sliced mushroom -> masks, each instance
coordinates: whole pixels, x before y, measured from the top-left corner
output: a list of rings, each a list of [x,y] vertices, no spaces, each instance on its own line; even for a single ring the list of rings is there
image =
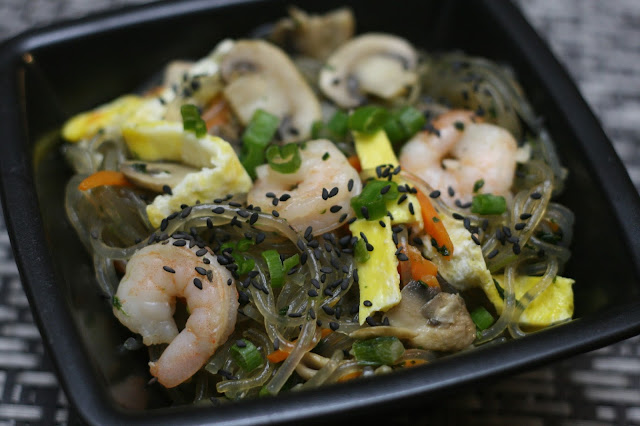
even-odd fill
[[[284,18],[276,24],[270,38],[282,46],[291,46],[295,51],[307,56],[321,60],[325,60],[333,51],[352,37],[355,29],[355,21],[352,11],[348,8],[342,8],[331,11],[323,15],[310,15],[298,8],[292,6],[289,10],[290,18]]]
[[[476,328],[467,310],[463,299],[455,294],[440,292],[433,296],[433,291],[418,282],[412,281],[402,289],[402,301],[386,313],[392,327],[406,328],[416,332],[416,336],[410,339],[411,344],[419,348],[446,352],[462,350],[473,342],[476,336]]]
[[[349,337],[360,340],[370,339],[371,338],[387,336],[396,337],[402,340],[409,340],[417,336],[417,332],[406,328],[387,326],[377,326],[373,327],[367,327],[361,328],[349,334]]]
[[[291,61],[283,51],[270,43],[259,40],[238,41],[222,60],[221,67],[221,75],[226,84],[224,93],[232,108],[243,125],[247,125],[257,109],[262,109],[281,118],[281,135],[284,142],[308,138],[313,122],[321,118],[320,105],[313,92]]]
[[[328,60],[320,74],[319,85],[325,95],[344,108],[350,108],[355,107],[363,103],[367,95],[372,95],[385,100],[390,100],[403,94],[407,91],[407,87],[417,83],[417,53],[409,42],[401,38],[385,34],[370,33],[357,37],[340,47]]]
[[[175,187],[184,179],[187,174],[196,172],[199,170],[182,164],[163,162],[147,162],[135,161],[127,161],[121,164],[120,171],[132,182],[137,186],[161,193],[165,185],[171,188]]]

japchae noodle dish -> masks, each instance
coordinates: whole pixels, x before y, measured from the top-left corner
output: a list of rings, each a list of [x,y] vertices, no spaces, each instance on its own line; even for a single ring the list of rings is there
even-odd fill
[[[148,351],[149,385],[161,387],[182,402],[223,401],[295,391],[409,368],[490,342],[514,338],[571,319],[573,309],[572,279],[561,277],[572,235],[573,213],[552,199],[561,192],[566,175],[548,135],[508,67],[458,52],[426,53],[398,35],[382,33],[355,34],[353,14],[346,8],[315,16],[293,7],[289,16],[271,26],[260,38],[223,40],[199,61],[171,61],[153,84],[136,94],[127,94],[71,118],[63,125],[64,155],[75,172],[66,189],[66,214],[93,258],[97,282],[110,301],[115,317],[130,331],[127,348]]]

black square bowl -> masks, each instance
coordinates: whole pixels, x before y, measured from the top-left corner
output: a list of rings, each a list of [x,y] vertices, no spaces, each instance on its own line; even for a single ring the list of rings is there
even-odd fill
[[[219,407],[163,407],[161,395],[150,395],[151,408],[141,411],[127,409],[112,396],[124,372],[146,369],[144,356],[136,358],[117,350],[126,336],[104,300],[99,297],[91,262],[65,218],[63,203],[64,184],[71,174],[60,155],[57,129],[66,117],[137,88],[172,58],[202,56],[224,37],[243,37],[262,24],[284,15],[290,0],[259,1],[243,0],[190,0],[172,3],[157,3],[29,32],[0,46],[0,187],[6,221],[22,280],[46,346],[55,363],[62,384],[73,406],[84,420],[93,424],[255,424],[335,419],[410,405],[436,399],[454,389],[603,346],[640,332],[640,200],[614,150],[569,77],[515,7],[508,2],[482,1],[420,1],[396,3],[366,0],[352,1],[360,32],[379,31],[395,33],[428,50],[460,49],[512,65],[536,111],[543,117],[570,175],[561,201],[576,213],[573,255],[564,275],[575,278],[576,320],[520,339],[459,354],[409,371],[304,392],[246,401]],[[314,12],[341,6],[337,0],[302,2],[301,6]]]

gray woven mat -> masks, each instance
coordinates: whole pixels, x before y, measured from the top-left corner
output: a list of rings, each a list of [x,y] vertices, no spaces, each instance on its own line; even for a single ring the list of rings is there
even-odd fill
[[[640,190],[640,57],[640,0],[564,0],[518,0],[519,4],[526,16],[573,76],[586,99],[601,121],[636,186]],[[533,371],[459,394],[447,402],[435,417],[441,422],[455,424],[538,425],[577,425],[640,424],[640,338],[633,338],[617,344]],[[53,423],[64,424],[68,423],[68,405],[43,348],[38,330],[33,322],[12,255],[4,223],[0,217],[0,411],[0,425]],[[116,8],[145,1],[135,0],[1,0],[0,5],[0,41],[29,28],[97,11]]]

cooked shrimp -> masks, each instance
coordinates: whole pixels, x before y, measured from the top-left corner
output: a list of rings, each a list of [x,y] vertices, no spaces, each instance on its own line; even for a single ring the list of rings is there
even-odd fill
[[[179,240],[169,239],[167,244],[155,244],[142,249],[132,256],[127,265],[126,272],[119,285],[116,295],[118,303],[114,308],[114,315],[133,332],[141,334],[145,345],[168,343],[167,347],[157,361],[149,363],[151,373],[163,385],[168,388],[174,387],[188,379],[200,369],[234,330],[238,305],[238,295],[230,272],[218,263],[215,256],[208,253],[200,257],[196,255],[197,246],[192,249],[173,245]],[[185,298],[190,315],[183,330],[179,333],[173,317],[177,297]]]
[[[340,218],[346,219],[355,216],[349,200],[360,193],[362,186],[359,175],[339,149],[329,140],[314,140],[306,143],[306,147],[300,149],[301,165],[295,173],[285,174],[275,171],[268,165],[259,166],[256,170],[258,178],[248,194],[247,202],[268,211],[275,210],[295,229],[300,232],[305,231],[308,226],[312,227],[313,235],[318,235],[341,226]],[[290,198],[278,201],[274,207],[273,196],[280,197],[289,193]]]
[[[399,160],[404,169],[415,174],[436,189],[441,190],[445,201],[452,206],[458,198],[463,204],[472,200],[474,184],[479,181],[485,181],[480,192],[508,196],[515,172],[517,153],[517,143],[508,131],[492,124],[475,122],[472,112],[461,110],[453,110],[439,116],[433,123],[438,132],[422,131],[406,143],[401,152]],[[449,188],[453,188],[454,196],[449,196]]]

